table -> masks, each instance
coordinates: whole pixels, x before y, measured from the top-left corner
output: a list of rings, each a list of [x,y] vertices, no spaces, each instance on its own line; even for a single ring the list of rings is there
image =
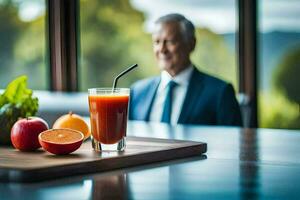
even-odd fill
[[[128,135],[172,139],[180,139],[206,142],[208,146],[207,154],[178,160],[161,162],[152,164],[95,174],[91,174],[35,183],[0,183],[0,199],[98,199],[190,199],[300,199],[300,131],[294,130],[250,129],[243,129],[232,127],[200,126],[183,125],[173,126],[163,124],[132,121],[128,123]]]

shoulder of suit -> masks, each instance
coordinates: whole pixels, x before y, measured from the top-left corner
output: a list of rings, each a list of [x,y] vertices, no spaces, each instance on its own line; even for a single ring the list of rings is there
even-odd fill
[[[196,70],[196,73],[198,73],[198,76],[201,77],[201,81],[202,80],[204,84],[206,84],[210,86],[221,87],[225,87],[231,83],[228,82],[223,80],[212,75],[210,75],[201,71],[201,72],[198,70]]]
[[[152,77],[144,79],[137,81],[133,84],[132,84],[131,88],[134,89],[141,89],[147,87],[149,87],[154,84],[159,82],[160,78],[159,76],[154,76],[156,77]]]

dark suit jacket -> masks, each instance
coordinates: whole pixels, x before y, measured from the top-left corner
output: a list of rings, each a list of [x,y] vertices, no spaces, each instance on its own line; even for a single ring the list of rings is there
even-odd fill
[[[224,125],[241,126],[242,124],[240,109],[236,99],[232,85],[214,77],[201,72],[194,68],[183,104],[181,112],[178,121],[179,124],[191,124],[214,125]],[[129,120],[136,120],[149,121],[149,118],[152,106],[160,81],[160,77],[151,78],[142,80],[137,82],[131,87],[131,91],[129,111]]]

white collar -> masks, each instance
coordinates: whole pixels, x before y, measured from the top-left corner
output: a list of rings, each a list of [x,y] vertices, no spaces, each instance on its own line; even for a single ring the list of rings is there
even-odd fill
[[[194,69],[192,64],[191,63],[188,67],[175,76],[173,77],[166,71],[165,70],[161,72],[161,76],[160,89],[164,89],[171,80],[172,80],[178,84],[178,85],[187,86],[189,82],[189,80]]]

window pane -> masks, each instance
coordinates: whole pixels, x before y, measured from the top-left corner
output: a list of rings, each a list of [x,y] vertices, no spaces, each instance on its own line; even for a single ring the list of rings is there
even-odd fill
[[[283,0],[265,0],[259,1],[260,13],[259,19],[260,29],[260,50],[259,89],[259,122],[261,127],[276,128],[281,128],[300,129],[300,112],[299,108],[300,98],[300,75],[300,16],[300,0],[287,1]]]
[[[48,88],[48,81],[46,77],[45,40],[45,1],[39,0],[30,0],[22,1],[20,0],[16,1],[0,0],[0,76],[0,88],[5,88],[8,83],[19,75],[27,75],[29,87],[32,89],[44,89]]]
[[[134,63],[138,63],[140,67],[125,78],[121,79],[118,86],[123,87],[128,86],[137,80],[146,77],[160,73],[156,65],[152,51],[151,34],[151,26],[156,18],[165,14],[177,12],[183,14],[197,26],[197,46],[192,56],[192,60],[196,66],[202,70],[231,82],[236,86],[237,82],[235,46],[236,14],[236,9],[235,0],[217,1],[193,1],[195,0],[181,1],[153,0],[152,1],[136,0],[118,0],[106,1],[102,0],[94,1],[80,0],[81,51],[80,84],[80,90],[86,91],[90,87],[111,87],[114,77],[126,67]]]

